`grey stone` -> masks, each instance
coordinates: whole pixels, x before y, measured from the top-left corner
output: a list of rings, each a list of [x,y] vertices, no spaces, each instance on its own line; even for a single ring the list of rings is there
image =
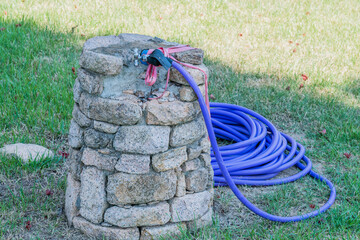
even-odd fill
[[[139,97],[134,94],[122,94],[124,95],[116,96],[112,96],[108,98],[121,101],[129,101],[136,104],[139,104],[139,106],[142,106],[142,103]]]
[[[107,148],[103,148],[101,149],[97,149],[97,150],[100,154],[109,155],[113,153],[115,151],[110,150],[112,149]]]
[[[198,99],[197,96],[194,91],[190,86],[184,86],[180,88],[179,93],[180,99],[181,101],[190,102],[194,101]],[[205,85],[200,85],[199,88],[204,99],[205,95]]]
[[[80,176],[82,169],[82,165],[81,158],[82,154],[79,150],[70,148],[72,149],[70,149],[68,160],[67,158],[66,163],[70,173],[71,173],[75,180],[79,181],[80,180]]]
[[[185,66],[185,70],[189,72],[189,73],[193,78],[195,82],[197,85],[201,85],[205,83],[205,77],[204,73],[197,69],[193,69]],[[170,76],[170,81],[175,82],[180,84],[189,86],[189,84],[181,74],[176,69],[172,68],[171,67]],[[208,76],[208,69],[204,64],[200,64],[202,65],[195,66],[203,70]]]
[[[211,164],[205,167],[208,172],[208,180],[207,189],[210,190],[208,189],[213,189],[214,185],[214,172],[212,167]]]
[[[115,206],[107,209],[104,216],[105,221],[117,226],[124,228],[131,227],[143,226],[147,226],[162,225],[170,221],[171,216],[169,208],[169,204],[165,202],[162,202],[155,205],[147,206],[134,206],[130,208],[124,208]]]
[[[127,33],[123,33],[117,36],[121,39],[121,41],[123,46],[128,47],[129,45],[132,47],[137,47],[140,49],[152,49],[162,47],[168,48],[174,46],[179,45],[178,43],[170,42],[164,40],[160,38],[156,37],[149,36],[137,34]]]
[[[81,128],[75,121],[76,120],[71,120],[70,128],[69,129],[68,142],[71,147],[76,149],[81,148],[81,147],[83,144],[83,132],[84,132]]]
[[[101,95],[102,97],[106,98],[122,96],[124,93],[124,91],[134,90],[140,94],[140,91],[144,93],[144,97],[149,96],[150,90],[151,92],[152,87],[144,85],[144,79],[137,77],[147,69],[142,63],[139,67],[134,67],[133,62],[128,66],[123,68],[120,74],[113,76],[108,76],[104,77],[103,83],[104,85],[104,89]],[[164,84],[165,70],[160,69],[158,79],[158,81]],[[140,98],[143,96],[138,94]]]
[[[178,45],[177,43],[170,43],[161,39],[152,37],[134,34],[119,34],[120,44],[101,48],[93,50],[114,55],[118,55],[122,57],[124,66],[119,74],[114,76],[108,76],[104,78],[104,90],[102,94],[102,97],[118,96],[127,90],[135,89],[139,91],[143,91],[145,97],[148,97],[152,89],[163,87],[165,84],[165,76],[167,72],[164,68],[158,68],[158,77],[156,83],[151,87],[144,84],[144,73],[147,67],[142,64],[138,66],[134,66],[134,48],[140,49],[152,49],[162,47],[168,47]]]
[[[81,55],[80,58],[79,62],[80,66],[91,71],[106,75],[114,75],[119,74],[121,70],[123,65],[123,61],[122,58],[115,56],[99,53],[87,50],[84,50]]]
[[[173,128],[172,133],[170,139],[170,146],[175,147],[181,146],[193,143],[195,141],[199,140],[201,137],[205,132],[205,126],[202,117],[191,122],[176,126]]]
[[[207,169],[203,168],[200,168],[200,169],[192,171],[186,173],[185,178],[186,176],[186,187],[188,191],[199,192],[203,191],[205,190],[207,185],[208,185],[208,173]]]
[[[80,182],[76,181],[73,177],[71,173],[70,172],[67,176],[67,186],[65,194],[65,214],[67,218],[68,224],[70,226],[72,226],[73,218],[77,216],[79,214],[79,210],[76,204],[80,193]]]
[[[160,153],[152,156],[152,165],[155,171],[159,172],[168,170],[173,169],[178,167],[187,160],[187,156],[186,147],[184,146],[185,147],[181,147],[169,150],[163,153]]]
[[[210,153],[211,149],[210,146],[211,148],[211,144],[209,139],[208,138],[207,133],[206,136],[200,140],[200,145],[202,148],[202,152],[206,153]]]
[[[178,223],[174,223],[172,224],[167,224],[163,226],[146,227],[142,227],[141,230],[141,235],[140,240],[146,240],[175,239],[174,237],[181,234],[182,232],[186,232],[187,228],[186,224],[184,223],[176,224]]]
[[[201,160],[203,161],[205,166],[211,166],[211,158],[209,154],[210,153],[204,153],[199,156],[200,160]]]
[[[213,204],[214,196],[215,191],[213,185],[211,188],[207,190],[210,194],[211,196],[211,200],[210,198],[211,202],[210,201],[212,207]]]
[[[104,227],[112,227],[113,225],[109,223],[105,222],[102,222],[100,225]]]
[[[166,126],[121,126],[115,136],[113,145],[116,150],[122,152],[128,153],[149,154],[154,154],[168,150],[170,130],[170,127]]]
[[[80,99],[80,98],[82,91],[80,83],[78,79],[76,79],[73,87],[73,98],[76,103],[79,103]]]
[[[116,157],[107,155],[101,154],[97,151],[89,148],[85,148],[84,152],[83,152],[81,161],[86,165],[94,166],[100,169],[109,171],[113,171],[118,159]]]
[[[170,210],[172,214],[172,222],[190,221],[197,219],[205,214],[210,208],[212,204],[212,196],[210,192],[206,191],[192,194],[188,194],[182,197],[176,197],[170,201]]]
[[[182,166],[182,168],[184,172],[191,171],[195,170],[201,167],[201,161],[197,158],[195,159],[189,160],[185,162]]]
[[[176,189],[176,180],[177,180],[174,170],[169,170],[171,171],[157,173],[153,172],[146,174],[141,174],[137,175],[124,173],[118,173],[108,176],[107,194],[107,198],[109,203],[115,205],[138,204],[147,203],[157,201],[167,200],[171,198],[175,195]]]
[[[194,145],[196,146],[189,146],[187,149],[188,154],[188,158],[189,160],[194,159],[200,156],[200,155],[202,151],[202,147],[198,145]]]
[[[159,88],[158,89],[157,91],[153,91],[150,93],[156,96],[156,97],[160,97],[164,92],[164,94],[161,98],[157,99],[159,103],[165,102],[169,102],[176,101],[179,99],[179,93],[180,85],[176,83],[171,83],[173,82],[168,83],[168,86],[166,92],[164,88],[163,89],[164,85],[165,83],[166,85],[165,78],[163,83],[159,82],[160,83],[156,82],[154,86],[153,84],[153,89]]]
[[[50,150],[42,146],[33,144],[27,144],[17,143],[15,144],[5,145],[4,147],[0,149],[0,154],[9,155],[15,156],[19,158],[24,162],[22,163],[27,163],[31,161],[38,161],[44,158],[52,158],[54,157],[54,153]]]
[[[92,96],[88,94],[82,93],[79,106],[82,112],[89,118],[114,124],[119,125],[132,125],[138,122],[142,115],[142,110],[140,106],[132,101],[125,100],[121,101],[120,100],[108,99],[97,97]]]
[[[161,99],[153,100],[153,101],[157,102],[157,101],[165,99],[165,101],[168,101],[169,98],[172,93],[171,92],[166,90],[165,92],[165,89],[162,88],[151,92],[151,94],[155,96],[155,97],[159,97]]]
[[[80,127],[87,127],[91,125],[91,120],[84,115],[80,110],[77,105],[78,104],[74,104],[74,106],[72,114],[73,118],[77,123]]]
[[[139,240],[140,236],[140,233],[138,228],[128,228],[124,229],[112,227],[104,227],[99,225],[93,224],[89,222],[83,218],[79,217],[75,217],[73,221],[74,227],[82,232],[89,237],[92,237],[98,239],[120,240]]]
[[[177,176],[177,181],[176,192],[175,196],[180,197],[184,196],[186,193],[186,188],[185,175],[182,173],[181,168],[177,168],[175,171]]]
[[[212,216],[213,212],[212,209],[208,209],[210,210],[203,215],[203,216],[198,219],[191,221],[187,222],[186,224],[189,230],[194,231],[201,228],[212,225]]]
[[[122,42],[138,44],[140,44],[144,42],[147,42],[153,39],[154,37],[149,36],[145,35],[137,34],[127,33],[123,33],[119,35],[118,34],[119,40],[120,38]]]
[[[93,129],[89,129],[85,131],[84,135],[84,139],[86,146],[93,148],[102,148],[106,146],[110,141],[111,139],[109,135],[96,131]]]
[[[117,131],[119,127],[119,126],[104,122],[96,121],[95,119],[94,124],[94,129],[99,131],[112,134],[117,132]]]
[[[101,171],[94,167],[88,167],[83,169],[81,176],[80,207],[80,212],[81,216],[94,223],[101,223],[103,219],[104,212],[107,207],[105,188],[105,181],[106,181],[104,172]]]
[[[94,94],[101,94],[103,90],[103,79],[98,75],[96,75],[92,74],[84,69],[80,68],[79,70],[78,68],[78,79],[81,85],[81,88],[89,93]]]
[[[115,167],[117,171],[134,174],[144,174],[149,172],[150,168],[150,156],[148,155],[142,155],[126,154],[122,154],[118,162]]]
[[[104,48],[120,44],[121,42],[119,38],[116,36],[113,35],[109,36],[97,36],[87,40],[84,44],[83,49],[84,51],[89,50],[93,50],[99,48]]]
[[[204,51],[200,49],[194,49],[190,50],[181,52],[178,52],[171,54],[174,58],[181,62],[187,63],[195,65],[199,65],[203,63]]]
[[[148,101],[146,109],[147,113],[146,116],[146,120],[147,124],[156,125],[174,125],[191,121],[195,119],[200,110],[198,103],[186,103],[178,101],[160,103],[156,100],[153,100],[149,102]]]

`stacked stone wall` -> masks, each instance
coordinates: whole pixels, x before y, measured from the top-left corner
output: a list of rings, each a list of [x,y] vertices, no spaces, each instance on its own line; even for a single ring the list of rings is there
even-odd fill
[[[80,67],[74,87],[74,105],[69,133],[69,144],[72,150],[69,158],[66,197],[66,215],[69,223],[89,236],[116,239],[155,239],[164,234],[177,234],[188,228],[201,227],[212,223],[213,174],[210,162],[210,146],[197,98],[183,77],[176,70],[171,70],[169,86],[163,97],[157,100],[149,100],[149,98],[158,96],[164,91],[166,72],[159,68],[158,82],[153,87],[145,86],[144,81],[146,65],[134,66],[134,48],[143,49],[174,46],[178,43],[167,42],[158,38],[132,34],[122,34],[118,36],[95,37],[86,42],[80,60]],[[203,62],[203,50],[198,49],[174,54],[178,60],[195,65],[208,72]],[[205,92],[204,77],[200,71],[188,68],[203,93]]]

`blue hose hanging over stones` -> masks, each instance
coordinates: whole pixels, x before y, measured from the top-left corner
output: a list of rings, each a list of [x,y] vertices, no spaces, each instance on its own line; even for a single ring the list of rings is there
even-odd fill
[[[207,95],[207,68],[203,63],[203,51],[157,38],[134,34],[121,34],[117,36],[95,37],[86,41],[79,61],[80,66],[74,86],[74,105],[69,132],[70,155],[67,160],[68,168],[67,186],[65,196],[65,213],[69,224],[89,236],[97,238],[146,240],[159,238],[163,233],[179,235],[182,231],[193,230],[212,224],[214,186],[229,186],[241,202],[254,212],[270,220],[284,222],[299,221],[319,214],[329,208],[335,199],[335,189],[331,182],[311,170],[311,161],[304,155],[305,149],[292,138],[280,132],[264,117],[244,107],[222,103],[209,103]],[[329,201],[318,210],[301,216],[287,217],[274,216],[259,209],[247,200],[238,189],[236,185],[271,185],[291,182],[307,174],[326,183],[331,191]],[[280,172],[292,166],[300,168],[300,172],[290,177],[273,179]],[[216,138],[231,141],[230,145],[218,147]],[[140,63],[151,64],[146,66]]]
[[[153,53],[147,56],[147,62],[156,66],[164,65],[167,70],[171,64],[184,77],[194,91],[198,99],[208,132],[210,141],[212,146],[211,153],[212,158],[211,162],[214,172],[214,186],[229,186],[240,201],[253,212],[269,220],[281,222],[292,222],[299,221],[316,216],[330,208],[334,202],[336,197],[336,191],[334,186],[329,180],[322,176],[311,170],[312,166],[310,159],[305,156],[305,148],[289,136],[277,130],[274,125],[261,115],[244,107],[223,103],[210,103],[210,118],[208,109],[198,86],[190,74],[177,62],[165,57],[160,51],[156,50]],[[283,217],[270,214],[260,209],[245,198],[236,185],[267,186],[288,183],[298,179],[308,174],[314,178],[326,183],[330,189],[330,196],[327,202],[319,209],[303,215],[288,217]],[[271,179],[292,166],[298,167],[301,171],[294,175],[285,178]],[[225,146],[219,147],[216,138],[222,139],[235,142],[235,143]],[[301,163],[302,160],[305,164]]]

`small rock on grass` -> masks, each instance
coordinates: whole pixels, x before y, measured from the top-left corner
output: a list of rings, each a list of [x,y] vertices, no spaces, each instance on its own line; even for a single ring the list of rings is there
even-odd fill
[[[27,144],[18,143],[14,144],[6,145],[4,147],[0,149],[0,153],[7,155],[13,155],[19,158],[24,162],[22,163],[27,163],[31,161],[37,161],[43,158],[50,158],[54,157],[54,153],[50,150],[46,148],[39,145],[31,144]]]

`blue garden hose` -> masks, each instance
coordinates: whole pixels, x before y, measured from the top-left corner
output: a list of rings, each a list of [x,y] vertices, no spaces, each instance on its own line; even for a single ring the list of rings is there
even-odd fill
[[[211,155],[212,159],[211,163],[214,171],[214,178],[215,186],[229,186],[240,201],[253,212],[269,220],[281,222],[291,222],[300,221],[318,215],[331,207],[335,200],[336,192],[334,185],[330,181],[311,170],[312,166],[311,162],[305,155],[305,148],[289,136],[277,130],[272,123],[259,114],[246,108],[235,105],[223,103],[210,103],[210,107],[211,119],[201,93],[197,85],[191,76],[181,65],[172,60],[172,66],[182,74],[196,93],[205,122],[212,148]],[[270,214],[258,208],[245,198],[236,185],[243,185],[264,186],[288,183],[298,179],[308,174],[314,178],[325,182],[331,190],[329,199],[324,205],[317,210],[311,212],[300,216],[283,217]],[[269,180],[277,175],[282,171],[296,165],[301,171],[293,176],[277,179]],[[217,143],[216,138],[232,141],[236,143],[219,147]],[[302,159],[305,165],[300,162]]]

